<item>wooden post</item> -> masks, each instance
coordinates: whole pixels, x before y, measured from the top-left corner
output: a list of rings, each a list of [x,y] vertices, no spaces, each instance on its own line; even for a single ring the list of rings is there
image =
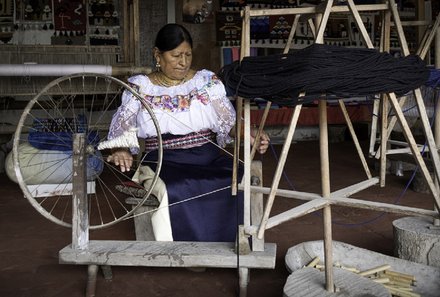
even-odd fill
[[[380,113],[381,117],[380,149],[379,147],[380,155],[380,187],[384,187],[385,186],[386,174],[386,163],[387,139],[386,135],[388,134],[388,116],[387,118],[388,112],[388,101],[385,95],[381,94],[381,109]]]
[[[128,30],[129,36],[129,43],[128,47],[129,53],[129,59],[130,63],[134,63],[135,61],[135,56],[133,48],[134,42],[134,30],[130,29]],[[129,3],[128,10],[128,16],[130,27],[128,28],[131,28],[134,23],[133,3]]]
[[[89,223],[88,212],[87,189],[87,174],[86,170],[87,166],[87,159],[85,150],[86,142],[86,137],[84,133],[73,134],[73,154],[72,158],[73,162],[72,183],[73,183],[72,210],[72,248],[83,250],[88,247],[89,239]]]
[[[389,52],[390,48],[390,22],[391,24],[390,18],[391,14],[390,14],[389,10],[381,12],[381,22],[382,20],[380,43],[380,52]],[[370,141],[369,152],[370,156],[378,155],[379,148],[375,153],[375,146],[377,139],[377,135],[378,125],[380,110],[381,109],[379,100],[374,100],[373,107],[373,112],[371,128]]]
[[[437,148],[440,148],[440,105],[439,100],[440,92],[436,90],[435,96],[436,94],[436,101],[435,107],[436,105],[435,116],[435,122],[434,127],[435,137]],[[440,68],[440,27],[438,27],[434,29],[436,29],[435,48],[435,68],[438,69]],[[436,226],[440,226],[440,219],[434,219],[432,223]],[[438,209],[435,205],[434,207],[435,210],[440,213],[440,209]],[[437,178],[436,183],[438,189],[438,187],[439,181]],[[437,18],[437,22],[440,18],[440,12]]]
[[[238,180],[237,173],[240,156],[240,147],[242,124],[243,102],[243,98],[237,95],[236,102],[236,112],[237,116],[235,130],[234,156],[233,168],[231,189],[232,195],[237,195],[237,190]],[[249,55],[250,51],[250,7],[247,5],[242,13],[243,22],[242,23],[240,60]]]
[[[134,62],[137,67],[141,64],[140,59],[140,39],[139,34],[140,36],[139,19],[139,0],[133,0],[133,27],[132,29],[134,33],[133,39],[134,43],[133,45],[134,49]]]
[[[328,199],[330,196],[330,174],[329,167],[328,144],[328,129],[326,101],[320,99],[319,104],[319,127],[320,135],[319,133],[321,170],[322,195],[324,199]],[[330,292],[334,292],[333,270],[332,239],[332,230],[331,209],[330,205],[324,207],[323,211],[324,219],[324,248],[325,256],[326,286],[326,290]]]
[[[388,102],[386,97],[383,93],[380,96],[380,110],[380,115],[381,123],[380,127],[381,131],[380,144],[378,151],[380,155],[380,180],[379,184],[382,188],[385,186],[386,176],[386,169],[387,163],[386,156],[388,133],[388,121],[387,117],[388,111]],[[391,12],[388,10],[383,13],[381,33],[381,52],[389,52],[390,50],[391,21]],[[378,117],[375,118],[378,119]]]
[[[416,0],[416,19],[419,20],[425,20],[426,17],[425,16],[426,13],[425,8],[425,0]],[[425,31],[425,26],[418,26],[417,29],[417,39],[419,42],[422,40],[424,29]]]
[[[91,265],[88,265],[88,277],[87,281],[85,297],[95,297],[96,289],[97,274],[98,270],[98,265],[93,264],[89,264]]]
[[[128,5],[128,1],[123,1],[123,24],[124,28],[123,33],[123,49],[122,47],[123,53],[123,62],[126,63],[132,62],[130,60],[130,50],[129,52],[130,44],[130,21],[129,23],[130,17],[129,9]]]
[[[250,150],[251,152],[250,135],[250,100],[245,98],[244,103],[244,162],[244,213],[243,222],[245,227],[250,226],[251,222],[250,213],[250,197],[251,193],[250,189],[251,175],[251,157]]]
[[[319,100],[319,129],[320,133],[319,135],[320,151],[321,173],[321,181],[322,195],[324,199],[330,198],[330,177],[329,162],[328,139],[327,103],[325,100]],[[333,270],[332,233],[331,205],[328,205],[323,208],[324,241],[325,270],[326,288],[327,292],[335,292]],[[328,0],[323,14],[317,14],[316,19],[316,25],[318,26],[316,38],[316,43],[324,43],[324,34],[325,30],[333,4],[333,0]]]

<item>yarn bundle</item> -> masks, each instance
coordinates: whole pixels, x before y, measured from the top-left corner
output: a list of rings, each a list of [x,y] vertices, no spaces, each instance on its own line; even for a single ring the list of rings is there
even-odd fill
[[[394,92],[399,96],[417,88],[424,84],[429,79],[429,70],[424,61],[414,54],[403,57],[396,57],[388,53],[382,53],[374,49],[360,48],[350,48],[332,45],[314,44],[306,48],[290,54],[282,54],[263,56],[246,57],[241,61],[236,61],[222,68],[219,75],[225,86],[229,95],[237,95],[247,99],[260,98],[274,102],[280,105],[290,106],[318,99],[340,99],[364,96],[373,96],[377,94]],[[298,97],[304,92],[305,96]]]

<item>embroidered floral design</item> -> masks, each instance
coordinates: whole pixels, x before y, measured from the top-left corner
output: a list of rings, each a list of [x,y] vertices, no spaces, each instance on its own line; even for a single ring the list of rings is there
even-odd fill
[[[207,84],[200,89],[195,88],[187,95],[177,95],[173,97],[166,95],[156,96],[144,95],[143,97],[146,101],[151,103],[155,108],[159,108],[166,111],[172,112],[176,112],[187,111],[190,107],[193,100],[197,100],[206,106],[209,102],[209,94],[206,90],[219,82],[212,79],[210,79]]]

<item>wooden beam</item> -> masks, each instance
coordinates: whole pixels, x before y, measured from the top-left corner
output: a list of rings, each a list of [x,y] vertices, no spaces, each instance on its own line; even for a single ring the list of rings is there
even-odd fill
[[[72,163],[73,161],[72,171],[72,181],[73,185],[72,206],[72,249],[82,252],[88,247],[89,239],[89,223],[88,210],[87,187],[87,174],[86,170],[87,166],[86,148],[85,150],[86,142],[86,137],[84,133],[75,133],[73,136]]]
[[[171,242],[157,241],[153,242],[143,241],[109,241],[103,240],[95,241],[91,240],[86,250],[82,251],[73,248],[69,245],[59,251],[59,262],[62,264],[80,264],[87,265],[94,264],[98,265],[127,266],[168,267],[202,267],[225,268],[237,268],[237,255],[234,251],[234,243],[220,242]],[[276,251],[276,245],[272,243],[266,243],[264,251],[260,252],[253,251],[247,255],[240,255],[240,268],[246,268],[272,269],[275,267]]]
[[[314,14],[322,12],[320,7],[299,7],[297,8],[293,8],[271,9],[256,9],[251,10],[250,17],[264,16],[269,16],[297,14]],[[357,10],[361,12],[366,11],[383,11],[388,9],[388,4],[372,4],[370,5],[357,5]],[[347,5],[339,5],[331,7],[331,12],[336,13],[346,13],[350,11]]]

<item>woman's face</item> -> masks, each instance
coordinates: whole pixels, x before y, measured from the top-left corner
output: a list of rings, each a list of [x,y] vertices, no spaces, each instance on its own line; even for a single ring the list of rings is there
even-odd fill
[[[159,52],[157,49],[155,56],[157,61],[159,62],[161,71],[168,77],[173,79],[180,80],[186,77],[190,69],[192,61],[192,50],[190,44],[184,40],[179,46],[172,50],[164,52]]]

